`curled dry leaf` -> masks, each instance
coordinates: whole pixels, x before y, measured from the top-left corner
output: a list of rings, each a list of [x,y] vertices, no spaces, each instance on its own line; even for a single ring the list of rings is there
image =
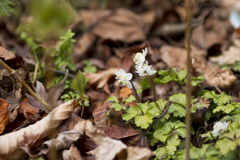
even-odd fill
[[[8,111],[7,109],[8,105],[5,100],[1,99],[0,100],[0,134],[3,132],[8,123]]]
[[[118,70],[117,68],[112,68],[108,69],[108,70],[96,73],[86,73],[84,74],[86,78],[89,78],[88,84],[91,85],[95,83],[97,83],[97,88],[103,88],[106,84],[107,86],[107,82],[111,77],[115,76],[114,72]]]
[[[110,160],[114,159],[115,156],[122,151],[122,150],[127,148],[127,146],[119,140],[114,140],[108,137],[103,133],[99,131],[97,131],[90,121],[87,121],[86,124],[85,132],[87,136],[88,136],[98,144],[98,147],[90,152],[91,154],[95,155],[97,160]]]
[[[69,101],[61,105],[56,108],[46,116],[46,117],[34,124],[22,129],[15,132],[11,132],[11,133],[0,136],[0,143],[5,145],[0,146],[0,156],[3,156],[8,154],[21,146],[25,144],[28,144],[34,142],[37,138],[41,138],[45,137],[50,134],[50,132],[57,128],[62,122],[62,121],[66,119],[72,114],[73,110],[73,109],[72,105],[73,101]]]
[[[209,84],[210,85],[224,88],[229,89],[233,86],[234,83],[237,79],[233,74],[231,71],[223,69],[216,68],[208,65],[209,66],[206,66],[202,67],[203,74],[206,79],[206,80]]]
[[[85,124],[85,120],[82,120],[82,121],[78,123],[74,126],[73,130],[70,131],[66,131],[58,134],[58,137],[56,139],[52,139],[43,143],[41,151],[43,154],[47,154],[51,148],[53,148],[59,150],[63,149],[68,148],[73,144],[73,142],[77,141],[80,137],[80,136],[84,134]]]

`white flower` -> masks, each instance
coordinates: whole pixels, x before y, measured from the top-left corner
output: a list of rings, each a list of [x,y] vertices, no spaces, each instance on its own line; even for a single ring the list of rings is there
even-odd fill
[[[122,86],[126,86],[130,88],[132,88],[132,86],[130,82],[130,81],[132,78],[132,74],[131,73],[127,73],[122,69],[118,70],[120,71],[116,71],[114,72],[116,76],[116,80],[117,79],[119,80],[117,82]]]
[[[136,73],[140,74],[138,75],[141,76],[152,75],[157,72],[155,71],[157,70],[155,70],[150,66],[146,64],[144,65],[140,68],[137,69]]]
[[[147,54],[147,48],[144,49],[146,50],[142,49],[142,52],[135,53],[137,54],[134,56],[133,60],[136,66],[136,69],[141,67],[145,61],[145,58]]]
[[[229,122],[222,122],[224,123],[220,122],[218,122],[214,125],[213,130],[212,132],[214,137],[218,136],[218,135],[221,130],[225,131],[227,128],[229,124]]]

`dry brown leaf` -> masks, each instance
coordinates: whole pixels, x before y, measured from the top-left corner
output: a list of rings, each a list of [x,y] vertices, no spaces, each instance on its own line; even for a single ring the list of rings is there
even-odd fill
[[[85,11],[82,13],[83,21],[85,25],[89,24],[94,25],[92,31],[94,34],[104,39],[110,39],[114,41],[121,41],[127,43],[131,43],[137,41],[144,41],[146,37],[145,38],[144,28],[144,24],[140,16],[129,10],[125,9],[119,9],[113,12],[107,11],[104,12],[100,11]],[[101,19],[101,21],[97,21],[97,18]]]
[[[161,57],[164,62],[170,67],[176,67],[182,69],[186,68],[187,50],[183,48],[174,47],[170,46],[164,46],[160,48]],[[205,57],[207,54],[207,52],[202,50],[199,50],[192,46],[192,56],[193,58],[200,57]]]
[[[209,65],[207,66],[202,67],[203,74],[206,79],[206,80],[209,84],[210,85],[224,88],[229,89],[233,86],[234,83],[237,79],[233,74],[231,71],[223,69],[216,68]]]
[[[61,105],[56,108],[46,116],[46,117],[34,124],[22,129],[15,132],[11,132],[11,133],[0,136],[0,142],[5,145],[0,146],[0,156],[3,156],[8,154],[21,146],[25,144],[29,144],[33,142],[38,138],[42,138],[47,136],[48,135],[61,124],[62,121],[66,119],[72,114],[73,110],[73,109],[72,105],[73,101],[69,101]]]
[[[69,150],[64,150],[62,153],[63,159],[66,160],[83,160],[83,159],[79,151],[75,145],[73,144],[72,144]]]
[[[57,150],[65,149],[70,147],[73,143],[73,142],[77,141],[80,137],[80,136],[84,134],[85,124],[85,120],[81,120],[83,121],[77,123],[71,131],[66,131],[58,134],[58,137],[56,139],[52,139],[48,141],[45,141],[42,145],[41,151],[43,154],[47,154],[51,148],[53,148]]]
[[[130,146],[127,149],[128,154],[127,159],[128,160],[149,160],[149,159],[152,154],[151,150],[147,148],[134,147]]]
[[[18,112],[19,113],[23,114],[25,111],[25,113],[34,115],[38,113],[40,109],[36,107],[33,106],[29,103],[27,98],[24,98],[21,102],[19,107]]]
[[[113,73],[119,69],[116,68],[110,68],[110,69],[96,73],[84,73],[85,77],[88,78],[89,78],[88,84],[91,85],[95,83],[97,83],[97,88],[102,88],[106,85],[108,80],[116,74]]]
[[[47,94],[46,91],[42,83],[37,81],[36,84],[36,94],[38,95],[45,101],[53,108],[54,108],[62,104],[62,101],[60,100],[58,100],[60,96],[64,89],[66,79],[67,79],[68,74],[68,70],[67,70],[65,75],[61,82],[51,88]],[[49,113],[49,111],[43,104],[36,100],[33,96],[26,94],[26,96],[28,99],[29,103],[33,105],[35,107],[37,107],[43,110],[47,113]]]
[[[2,47],[0,47],[0,57],[3,58],[5,59],[3,60],[8,60],[16,58],[16,55],[12,52],[11,52],[6,49]]]
[[[128,147],[119,140],[114,140],[108,137],[103,133],[99,131],[97,131],[90,121],[87,121],[86,123],[85,132],[87,136],[88,136],[98,144],[98,147],[90,152],[93,155],[95,155],[97,160],[110,160],[114,159],[115,156],[124,149],[125,149]]]
[[[7,126],[8,122],[8,108],[7,110],[8,105],[5,100],[1,99],[0,100],[0,134],[4,131],[6,126]]]

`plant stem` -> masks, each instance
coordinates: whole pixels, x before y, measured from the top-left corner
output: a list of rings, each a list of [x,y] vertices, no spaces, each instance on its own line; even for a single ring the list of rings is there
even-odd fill
[[[151,78],[149,78],[149,75],[147,75],[147,78],[151,86],[152,90],[154,94],[154,100],[156,102],[157,99],[157,93],[156,93],[156,89],[155,89],[154,82],[151,80]],[[151,76],[150,76],[151,77]]]
[[[131,80],[130,82],[132,86],[132,89],[135,95],[137,102],[137,103],[141,102],[139,98],[135,87],[133,83],[132,82]]]
[[[191,58],[190,47],[191,29],[191,5],[186,5],[186,14],[187,12],[186,19],[186,28],[185,35],[186,39],[187,57],[187,75],[186,92],[186,96],[187,100],[186,105],[186,135],[185,152],[185,158],[186,160],[190,160],[190,149],[191,135],[190,131],[191,125],[191,114],[190,110],[191,96],[191,74],[190,69]],[[185,4],[191,4],[191,0],[185,0]]]
[[[39,66],[39,61],[37,56],[35,52],[34,51],[34,55],[36,62],[36,66],[35,67],[33,79],[32,83],[34,84],[36,79],[37,73]]]
[[[168,102],[168,104],[164,111],[163,112],[156,120],[156,121],[151,124],[143,133],[144,135],[156,124],[159,120],[163,118],[163,117],[167,112],[170,106],[171,102],[172,101]]]
[[[14,70],[8,66],[5,62],[0,59],[0,63],[10,74],[15,74],[18,79],[19,79],[22,85],[27,89],[30,94],[40,102],[50,111],[51,111],[53,110],[51,106],[50,106],[35,93],[26,83],[23,79],[16,74],[15,73],[15,70]]]

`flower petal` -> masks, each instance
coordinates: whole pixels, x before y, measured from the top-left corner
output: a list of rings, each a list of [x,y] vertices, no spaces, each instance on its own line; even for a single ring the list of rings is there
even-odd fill
[[[133,75],[131,73],[127,73],[126,76],[126,80],[130,81],[132,79]]]

